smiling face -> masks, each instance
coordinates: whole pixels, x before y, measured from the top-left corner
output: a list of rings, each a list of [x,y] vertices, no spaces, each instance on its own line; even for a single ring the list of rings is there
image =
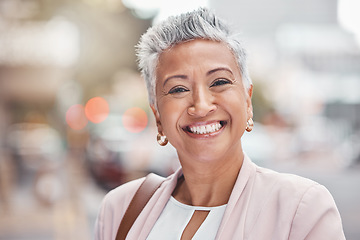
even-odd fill
[[[161,54],[156,72],[156,94],[157,110],[152,106],[155,116],[159,132],[164,134],[176,149],[181,161],[188,159],[208,162],[221,159],[222,160],[235,156],[242,157],[241,139],[246,127],[247,120],[252,117],[251,95],[252,86],[247,93],[244,87],[236,60],[229,48],[223,43],[207,40],[198,39],[176,45]]]

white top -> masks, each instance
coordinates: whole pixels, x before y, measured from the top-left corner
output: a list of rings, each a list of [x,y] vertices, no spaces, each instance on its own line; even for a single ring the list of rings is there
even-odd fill
[[[227,205],[223,205],[215,207],[206,207],[192,206],[181,203],[171,196],[169,200],[166,205],[147,238],[147,240],[177,240],[181,239],[182,234],[185,228],[196,210],[205,211],[210,211],[206,218],[197,231],[192,239],[195,240],[201,240],[205,239],[210,240],[215,239],[217,232],[219,227]]]

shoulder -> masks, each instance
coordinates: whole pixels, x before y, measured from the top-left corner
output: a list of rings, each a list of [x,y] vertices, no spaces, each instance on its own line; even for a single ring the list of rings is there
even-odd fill
[[[139,179],[131,181],[120,186],[112,190],[104,197],[99,210],[96,221],[95,226],[95,239],[97,240],[114,239],[116,235],[119,225],[132,199],[137,191],[144,181],[145,177]],[[175,173],[171,175],[164,180],[162,185],[157,189],[152,198],[155,198],[154,202],[158,203],[159,196],[163,196],[164,189],[168,189],[172,187],[172,185],[176,185],[177,178],[176,178],[179,173],[181,173],[180,169]],[[172,190],[168,193],[171,194]]]
[[[313,188],[317,189],[317,188],[321,189],[325,187],[310,179],[293,174],[285,173],[280,173],[269,169],[256,166],[255,180],[255,184],[259,184],[269,187],[275,191],[278,191],[279,193],[290,194],[290,193],[295,194],[302,195],[309,190]]]
[[[331,194],[326,187],[312,180],[292,174],[281,173],[256,166],[256,171],[254,179],[254,189],[258,196],[261,195],[266,203],[265,205],[274,207],[279,215],[276,217],[285,217],[290,224],[290,239],[345,239],[343,234],[342,227],[341,218],[333,198]]]
[[[103,200],[103,204],[106,204],[119,206],[119,204],[124,205],[122,204],[126,205],[125,208],[128,204],[125,203],[130,203],[131,200],[142,183],[145,179],[146,178],[141,178],[139,179],[133,180],[121,185],[107,193]]]
[[[322,206],[327,207],[336,207],[332,196],[326,187],[310,179],[293,174],[281,173],[268,169],[256,166],[256,169],[252,186],[252,190],[257,197],[261,196],[260,201],[275,204],[279,203],[278,209],[279,211],[283,210],[288,213],[292,211],[294,215],[300,211],[304,212],[309,211],[315,211],[320,209],[317,206],[319,202],[322,202]],[[308,206],[305,208],[302,206]]]
[[[317,182],[310,179],[293,174],[285,173],[281,173],[265,168],[257,167],[255,181],[255,183],[258,187],[260,183],[264,187],[266,185],[268,193],[279,200],[287,201],[291,202],[292,201],[294,205],[297,205],[297,211],[299,211],[303,205],[316,206],[319,202],[324,206],[330,205],[335,206],[334,200],[331,194],[325,186]],[[311,207],[307,208],[310,209]]]

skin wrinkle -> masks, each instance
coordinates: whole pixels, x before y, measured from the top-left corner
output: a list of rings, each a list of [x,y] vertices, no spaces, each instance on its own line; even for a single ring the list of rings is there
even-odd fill
[[[226,68],[227,67],[220,67],[209,71],[207,74],[208,75],[210,75],[216,73],[218,71],[228,71],[231,75],[232,73],[232,77],[234,75],[231,70]],[[163,87],[165,87],[166,83],[170,80],[174,78],[186,79],[189,78],[185,75],[176,75],[172,76],[166,77],[165,81],[164,79]],[[233,81],[235,81],[234,79]]]
[[[157,111],[158,107],[156,99],[156,83],[158,79],[155,73],[158,69],[159,61],[161,54],[160,52],[160,54],[156,56],[153,62],[155,63],[155,68],[154,66],[155,72],[150,74],[149,74],[154,81],[146,81],[147,82],[146,83],[151,85],[148,86],[148,90],[150,105],[154,106]],[[186,43],[192,41],[201,39],[204,40],[208,40],[210,39],[202,38],[195,39],[190,39],[175,43],[170,45],[167,49],[163,50],[162,54],[167,52],[174,48],[177,44]],[[239,69],[245,68],[243,67],[246,66],[244,59],[241,58],[238,62],[237,60],[236,63]],[[249,77],[247,77],[247,78],[249,82],[243,81],[242,82],[248,83],[250,84],[245,84],[245,89],[248,91],[252,91],[252,85],[251,81]],[[231,47],[228,43],[225,43],[228,49],[231,53],[235,59],[237,59],[237,55],[236,55]],[[212,40],[216,42],[223,43],[227,41],[214,40]],[[148,74],[143,74],[143,76],[146,80],[146,75]],[[235,78],[234,82],[238,81]],[[154,85],[153,87],[154,83],[155,81],[155,87]],[[167,82],[164,82],[164,86],[165,84]],[[241,66],[240,64],[239,62],[241,62]],[[246,71],[247,73],[247,70],[243,70]],[[244,55],[246,55],[245,52]]]

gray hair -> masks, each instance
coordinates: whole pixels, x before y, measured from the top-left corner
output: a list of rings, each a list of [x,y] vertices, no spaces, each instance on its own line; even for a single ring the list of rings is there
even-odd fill
[[[145,80],[147,87],[149,100],[150,104],[157,108],[156,103],[156,69],[160,54],[169,48],[177,44],[188,41],[198,39],[206,39],[226,43],[236,58],[242,77],[243,82],[246,89],[250,87],[252,83],[248,71],[246,61],[246,52],[242,45],[238,40],[236,35],[231,32],[229,27],[224,21],[220,19],[211,11],[205,8],[201,8],[197,10],[176,16],[172,16],[156,25],[148,29],[146,33],[141,36],[139,43],[136,47],[136,51],[138,59],[138,65],[142,75]]]

